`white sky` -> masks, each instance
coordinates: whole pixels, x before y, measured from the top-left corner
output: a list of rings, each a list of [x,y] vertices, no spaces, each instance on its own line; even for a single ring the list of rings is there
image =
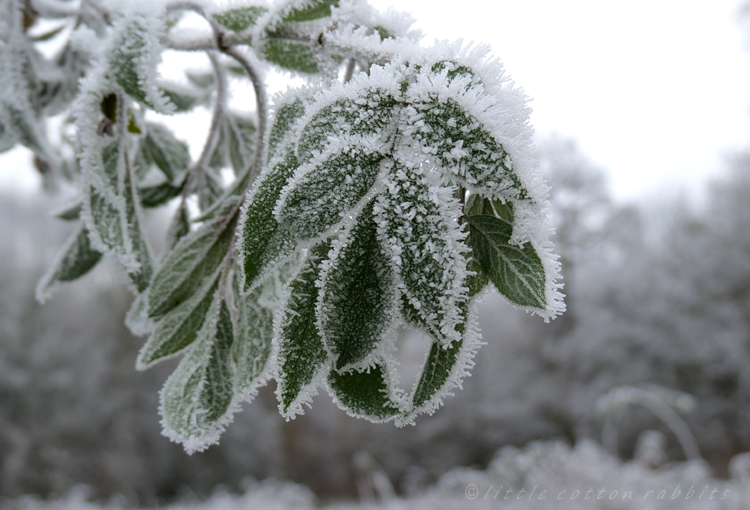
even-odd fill
[[[750,147],[750,22],[745,35],[738,20],[739,0],[631,0],[627,2],[607,0],[507,0],[496,2],[485,0],[464,0],[443,4],[430,0],[370,0],[371,4],[382,10],[390,6],[413,14],[428,41],[435,38],[489,43],[514,79],[533,100],[532,123],[539,134],[556,133],[575,138],[584,152],[595,162],[610,171],[612,189],[616,197],[627,200],[665,190],[694,187],[709,175],[721,169],[725,154]],[[27,163],[28,156],[21,150],[0,157],[0,186],[36,190],[39,185]]]

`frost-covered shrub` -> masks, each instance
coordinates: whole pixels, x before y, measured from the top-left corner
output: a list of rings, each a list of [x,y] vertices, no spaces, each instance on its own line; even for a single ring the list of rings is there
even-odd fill
[[[486,49],[444,43],[425,49],[399,14],[379,14],[359,0],[292,0],[270,5],[245,2],[222,6],[193,2],[84,2],[2,0],[0,138],[4,150],[19,142],[33,151],[37,168],[47,176],[61,176],[77,184],[79,200],[59,216],[79,226],[37,289],[43,301],[58,284],[86,275],[106,254],[118,261],[137,297],[125,321],[136,334],[150,335],[136,362],[141,370],[179,354],[184,357],[160,394],[164,433],[193,452],[215,442],[242,402],[250,400],[270,378],[276,379],[280,413],[289,419],[300,413],[322,386],[349,415],[404,425],[440,407],[442,397],[461,382],[480,343],[474,304],[489,282],[512,304],[550,319],[563,311],[556,257],[552,254],[546,212],[547,187],[534,169],[525,96],[512,85],[499,62],[487,56]],[[395,333],[403,324],[423,331],[433,338],[420,377],[410,392],[399,388],[394,358]],[[191,110],[203,104],[213,107],[209,134],[198,158],[192,162],[188,146],[154,118]],[[182,83],[162,79],[157,66],[167,50],[206,51],[213,72],[187,74]],[[164,254],[156,258],[144,231],[143,211],[167,205],[174,211]],[[234,112],[229,103],[228,75],[246,75],[254,89],[254,116]],[[306,78],[308,85],[277,95],[269,105],[263,75],[267,66]],[[68,37],[57,56],[45,59],[36,46],[41,40]],[[57,144],[47,134],[46,119],[60,113],[63,126]],[[204,31],[184,26],[186,14],[202,16]],[[49,32],[37,31],[38,24],[59,19]]]

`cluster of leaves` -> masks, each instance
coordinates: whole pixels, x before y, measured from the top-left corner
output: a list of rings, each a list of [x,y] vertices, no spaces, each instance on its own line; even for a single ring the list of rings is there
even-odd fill
[[[546,187],[534,170],[525,97],[509,83],[499,63],[487,59],[483,50],[468,51],[452,44],[425,50],[395,15],[380,15],[358,0],[290,0],[269,8],[250,4],[217,10],[182,1],[163,9],[144,2],[121,8],[115,2],[83,3],[71,14],[68,2],[44,2],[47,16],[72,17],[76,26],[68,46],[86,64],[75,78],[58,65],[59,75],[78,88],[63,97],[78,135],[58,149],[31,139],[51,111],[31,108],[18,118],[11,101],[3,102],[0,129],[5,149],[17,140],[31,148],[44,164],[78,183],[81,200],[59,215],[79,227],[37,289],[42,299],[59,283],[77,279],[93,268],[105,253],[117,258],[137,296],[126,321],[135,333],[150,335],[136,362],[140,370],[182,353],[183,358],[160,394],[164,433],[194,452],[216,441],[235,411],[272,377],[276,380],[280,412],[289,419],[300,413],[322,386],[350,415],[399,424],[413,423],[417,414],[434,411],[470,368],[479,340],[473,304],[489,282],[513,304],[549,319],[562,311],[556,257],[551,254],[546,213]],[[0,56],[14,81],[13,94],[38,102],[36,75],[13,67],[18,59],[32,64],[34,2],[2,0],[12,40],[6,41]],[[192,162],[187,145],[154,119],[154,113],[171,114],[214,102],[210,133],[199,158]],[[433,339],[420,376],[410,392],[399,389],[394,357],[396,335],[401,326],[417,328]],[[161,80],[156,69],[165,48],[207,51],[213,73],[186,73],[186,84]],[[175,210],[167,237],[168,251],[156,260],[144,234],[143,210],[161,206]],[[309,78],[310,85],[276,96],[271,122],[260,70],[269,65]],[[256,114],[252,120],[227,107],[227,74],[240,72],[248,76],[255,90]],[[189,11],[202,15],[211,32],[182,34],[179,23]],[[29,51],[17,54],[6,50],[18,46]]]

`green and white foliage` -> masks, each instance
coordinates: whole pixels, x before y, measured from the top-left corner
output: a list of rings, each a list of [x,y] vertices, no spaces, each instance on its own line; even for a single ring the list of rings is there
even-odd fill
[[[469,372],[480,341],[475,304],[486,287],[495,287],[511,304],[550,319],[563,311],[558,259],[551,251],[546,186],[534,168],[527,99],[485,49],[444,43],[425,49],[405,16],[396,13],[380,14],[360,0],[287,0],[270,5],[246,1],[223,4],[104,1],[85,11],[65,1],[1,0],[0,150],[21,142],[35,152],[39,168],[78,187],[79,199],[58,217],[78,223],[75,232],[37,290],[41,300],[57,285],[84,276],[104,255],[116,259],[136,296],[125,323],[137,334],[149,336],[136,361],[140,371],[177,355],[183,358],[160,394],[164,433],[192,453],[216,442],[235,412],[272,378],[276,380],[280,414],[293,419],[324,388],[349,415],[404,425],[424,413],[432,413]],[[401,327],[417,328],[433,339],[420,375],[410,388],[400,388],[395,353]],[[181,115],[202,105],[214,112],[207,138],[198,158],[156,115]],[[207,52],[211,72],[186,71],[183,81],[162,78],[156,70],[166,49]],[[63,23],[75,19],[74,28],[47,37],[69,37],[63,58],[44,60],[36,50],[36,18]],[[147,242],[145,214],[162,206],[172,211],[164,252],[157,256]],[[305,77],[309,84],[268,98],[263,78],[267,66]],[[63,132],[59,146],[47,141],[46,116],[65,111]],[[255,97],[229,97],[228,76],[249,78]],[[204,30],[182,26],[187,12],[204,17]]]

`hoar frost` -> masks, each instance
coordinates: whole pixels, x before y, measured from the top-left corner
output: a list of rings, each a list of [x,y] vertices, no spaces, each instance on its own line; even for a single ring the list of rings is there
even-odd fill
[[[485,47],[443,43],[425,49],[399,13],[380,14],[360,0],[289,0],[270,5],[250,2],[210,5],[204,3],[105,2],[81,15],[70,48],[78,48],[78,67],[38,56],[28,29],[38,17],[74,17],[70,8],[30,12],[28,1],[3,0],[1,77],[0,148],[6,150],[19,141],[31,149],[50,174],[78,185],[81,198],[60,217],[78,223],[75,232],[38,288],[43,299],[59,284],[84,276],[106,255],[117,259],[137,296],[126,322],[136,333],[150,335],[136,362],[140,370],[175,356],[183,357],[160,394],[164,433],[192,453],[215,443],[235,412],[273,377],[282,416],[294,418],[322,388],[351,416],[411,425],[419,414],[433,413],[468,374],[481,341],[475,307],[487,287],[495,287],[511,304],[549,319],[564,311],[557,258],[551,251],[546,185],[535,170],[527,99]],[[209,104],[214,112],[205,145],[194,162],[186,145],[152,115],[187,111]],[[397,333],[402,326],[418,329],[432,339],[419,376],[411,388],[400,388],[395,354]],[[166,48],[208,52],[211,69],[207,72],[188,71],[182,83],[162,80],[156,69]],[[173,203],[166,251],[157,260],[144,232],[146,212]],[[304,77],[309,84],[275,96],[269,116],[263,79],[267,66]],[[44,116],[68,108],[64,124],[76,126],[75,135],[58,148],[45,139]],[[229,98],[229,74],[246,76],[255,95]],[[188,12],[205,18],[204,29],[185,30],[180,21]],[[58,76],[61,93],[52,102],[39,81]],[[236,103],[256,108],[252,116],[232,110]],[[45,67],[45,72],[29,73],[23,62]],[[13,108],[30,104],[23,116]]]

